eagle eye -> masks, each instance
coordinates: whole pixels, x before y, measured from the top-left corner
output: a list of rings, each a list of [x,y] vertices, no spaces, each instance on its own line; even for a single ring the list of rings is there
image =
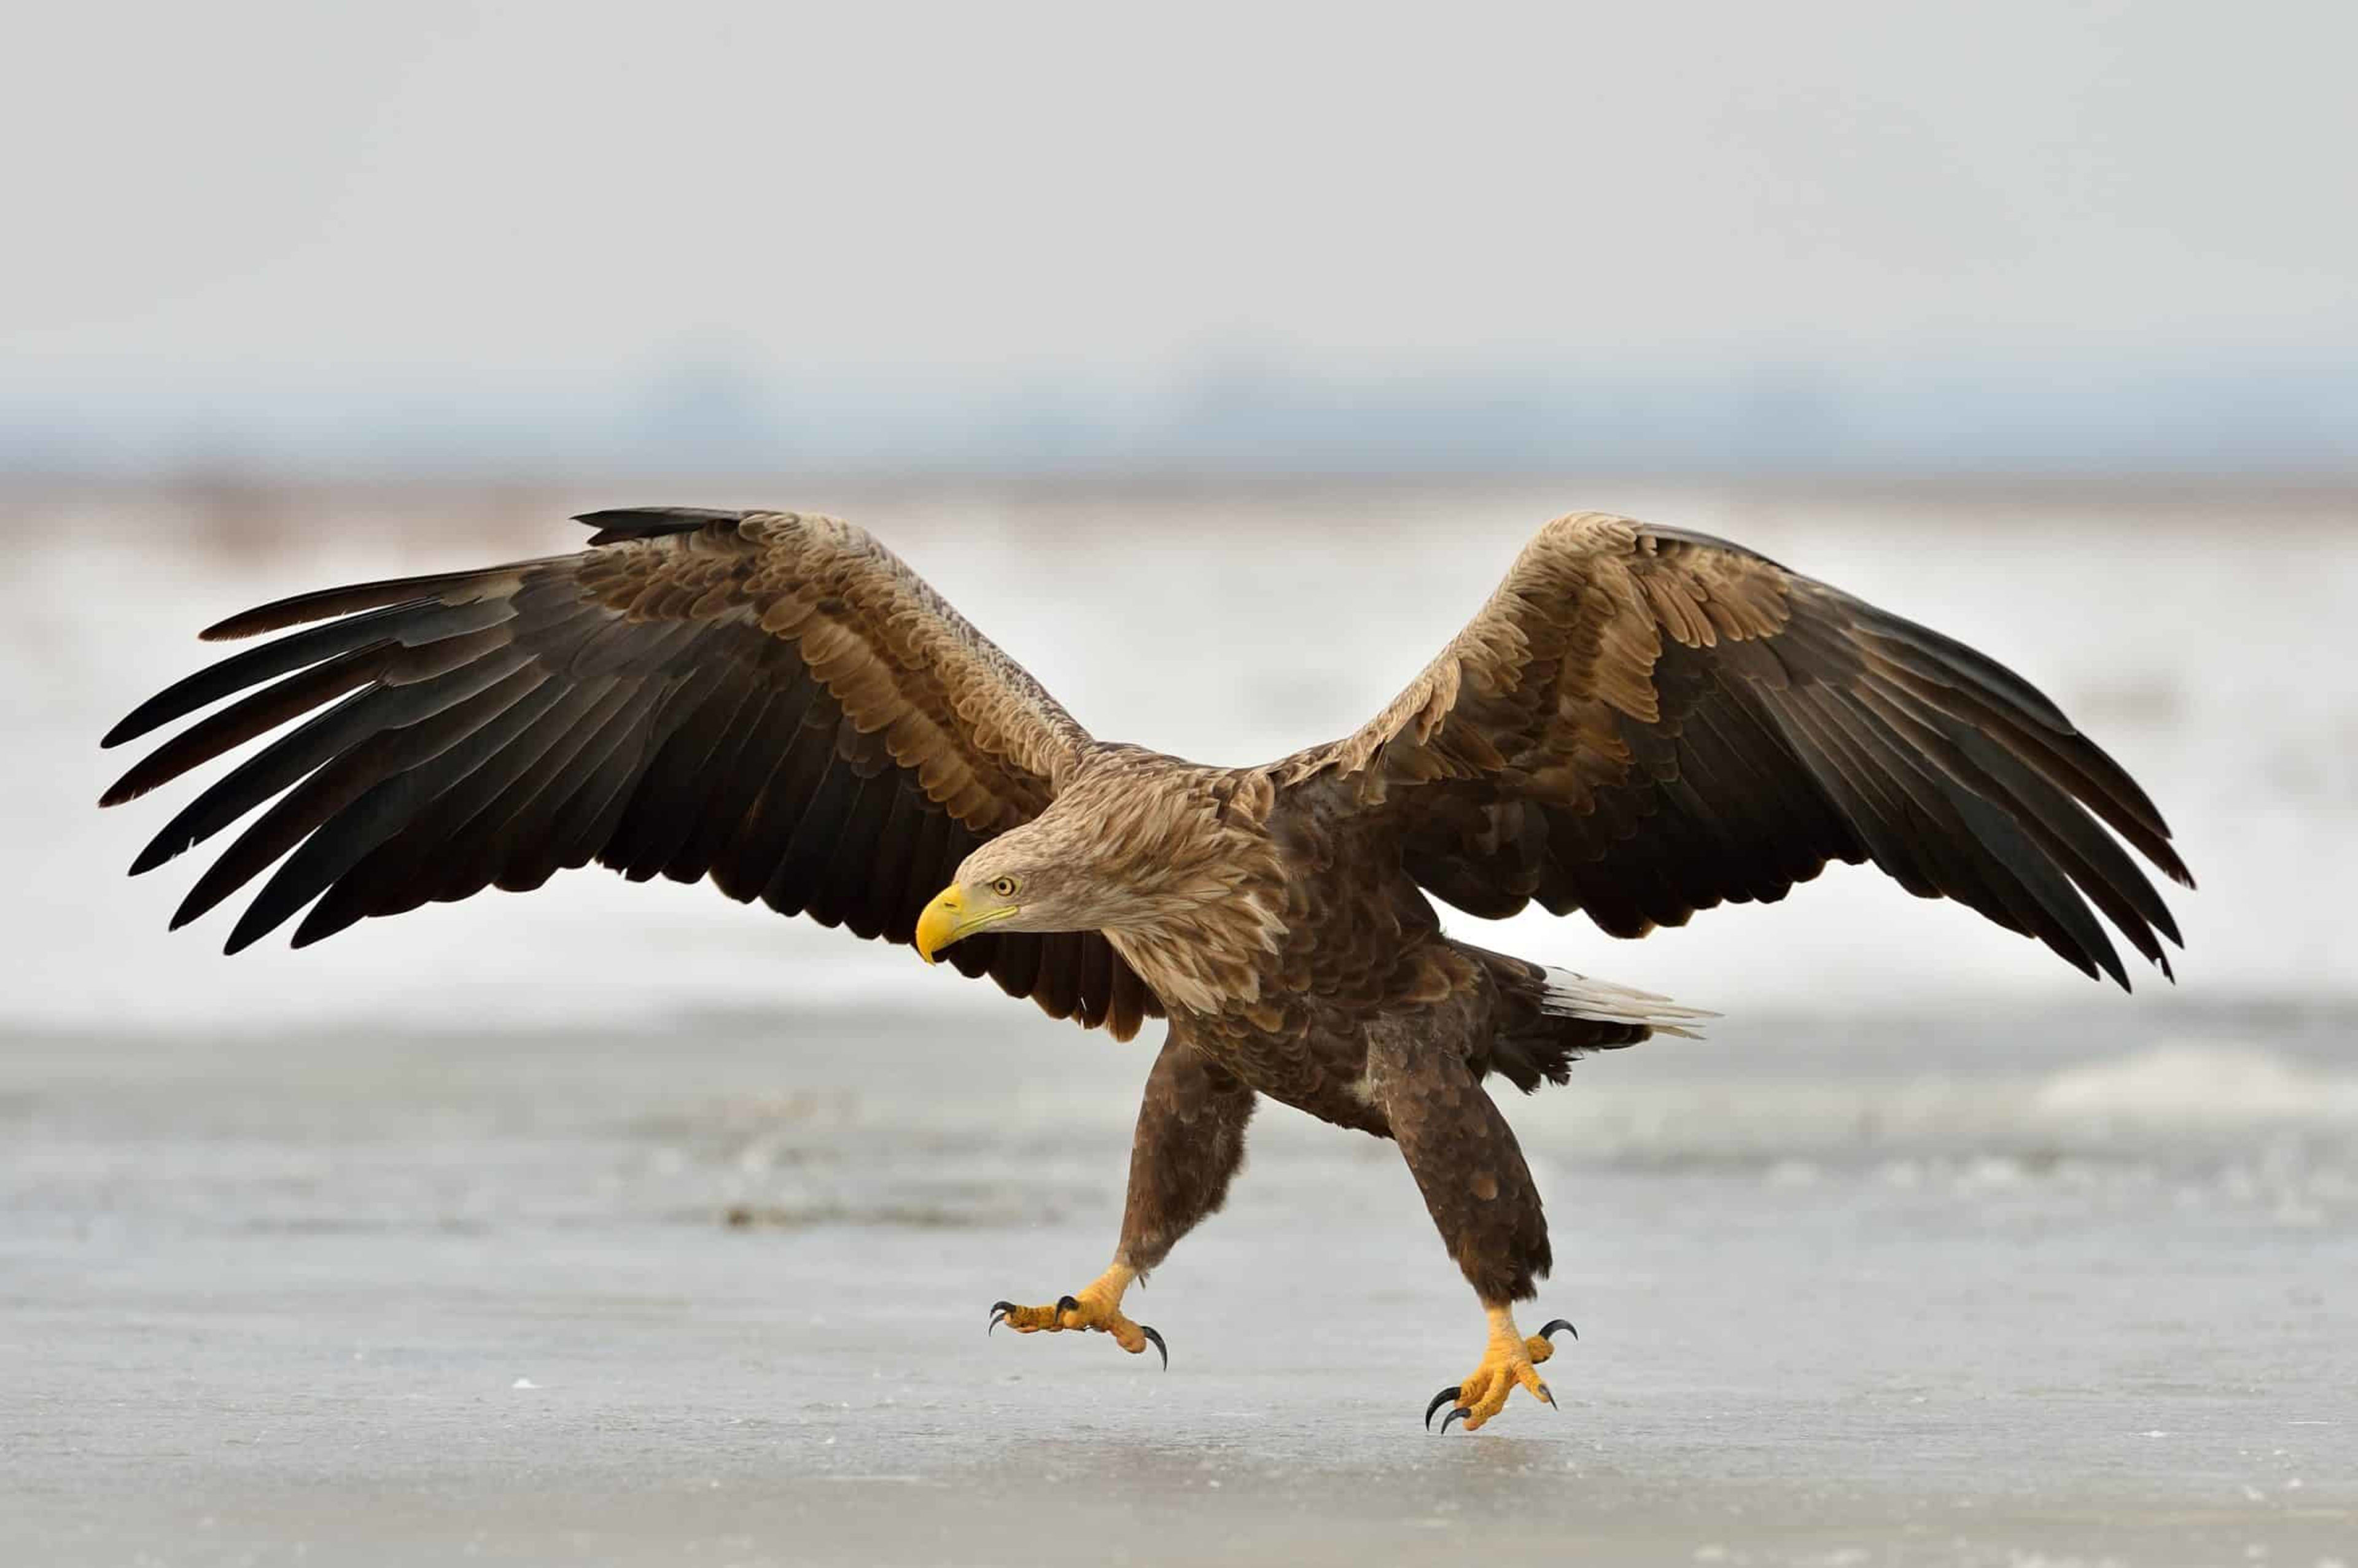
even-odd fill
[[[993,880],[990,884],[990,892],[1002,898],[1011,898],[1017,893],[1019,885],[1017,880],[1011,877],[1002,876]]]

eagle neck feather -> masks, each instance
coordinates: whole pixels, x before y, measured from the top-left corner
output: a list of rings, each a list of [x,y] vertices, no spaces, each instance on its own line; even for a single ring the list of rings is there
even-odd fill
[[[1097,813],[1097,828],[1123,888],[1121,918],[1104,926],[1104,935],[1167,1007],[1209,1015],[1252,1005],[1260,998],[1262,972],[1285,946],[1284,899],[1281,865],[1267,824],[1275,793],[1265,772],[1151,765],[1141,759],[1095,783],[1110,786]]]

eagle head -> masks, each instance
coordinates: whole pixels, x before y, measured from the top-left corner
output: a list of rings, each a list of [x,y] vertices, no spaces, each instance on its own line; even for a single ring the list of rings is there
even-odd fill
[[[1151,933],[1190,919],[1238,892],[1236,871],[1259,858],[1237,855],[1235,838],[1249,829],[1228,806],[1233,791],[1216,792],[1204,784],[1205,770],[1132,766],[1110,777],[1086,780],[1058,795],[1040,816],[984,843],[959,866],[953,881],[923,910],[914,931],[915,946],[929,964],[942,948],[979,931]]]

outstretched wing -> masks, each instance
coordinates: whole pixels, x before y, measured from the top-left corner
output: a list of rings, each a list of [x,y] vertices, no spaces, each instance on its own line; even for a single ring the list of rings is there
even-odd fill
[[[2093,903],[2144,957],[2169,972],[2159,937],[2180,938],[2156,889],[2100,820],[2177,881],[2192,886],[2158,811],[2128,775],[2028,683],[1977,652],[1724,541],[1598,514],[1551,522],[1526,548],[1487,605],[1401,696],[1356,735],[1279,764],[1282,784],[1337,776],[1400,824],[1406,866],[1422,887],[1474,914],[1503,918],[1534,900],[1558,914],[1582,910],[1609,934],[1633,937],[1725,901],[1774,901],[1834,860],[1875,862],[1916,895],[1956,898],[2007,929],[2034,935],[2083,971],[2128,980]]]
[[[310,904],[293,938],[299,947],[372,916],[499,887],[524,891],[593,859],[634,879],[710,880],[729,896],[905,945],[923,905],[979,843],[1037,815],[1091,741],[1055,700],[882,546],[856,527],[825,517],[660,509],[592,514],[593,547],[579,554],[305,594],[230,618],[204,634],[224,640],[324,621],[211,665],[146,702],[104,739],[116,746],[226,697],[248,693],[165,742],[108,790],[102,804],[125,802],[276,728],[303,719],[215,783],[168,824],[133,865],[137,875],[179,854],[280,796],[203,874],[173,919],[177,929],[284,860],[236,923],[227,947],[235,953]],[[979,935],[946,955],[962,971],[1127,1038],[1160,1005],[1100,935]]]

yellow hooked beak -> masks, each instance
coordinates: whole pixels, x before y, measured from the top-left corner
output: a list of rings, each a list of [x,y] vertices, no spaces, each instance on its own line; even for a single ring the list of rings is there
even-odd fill
[[[928,964],[936,962],[936,954],[977,930],[1010,918],[1018,914],[1018,906],[1011,903],[992,904],[969,909],[961,888],[955,884],[940,892],[923,911],[914,928],[914,945],[922,958]]]

